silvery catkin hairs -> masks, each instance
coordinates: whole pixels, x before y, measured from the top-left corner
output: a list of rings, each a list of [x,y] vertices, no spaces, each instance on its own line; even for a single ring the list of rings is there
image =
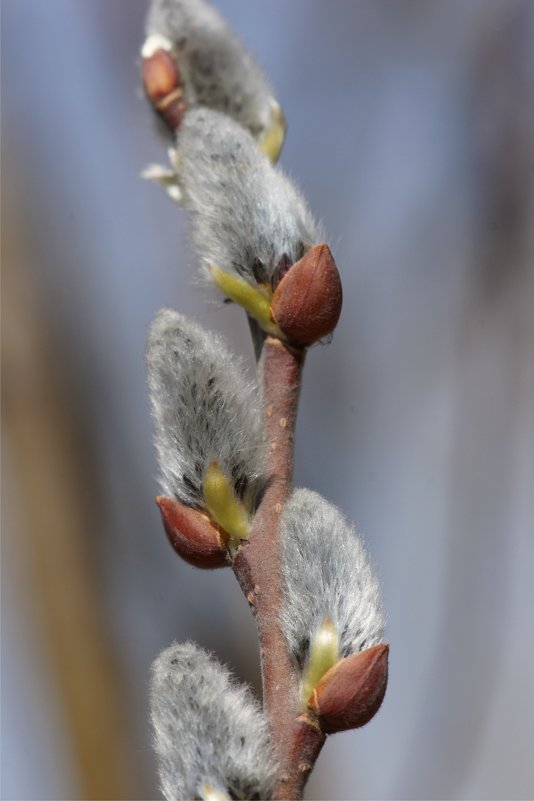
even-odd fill
[[[178,499],[188,505],[198,507],[203,505],[202,483],[205,471],[212,459],[218,461],[239,496],[258,490],[263,470],[263,453],[258,390],[254,383],[246,383],[242,362],[228,350],[221,338],[203,329],[198,324],[170,309],[163,309],[158,312],[150,328],[147,352],[148,378],[153,415],[155,422],[155,439],[161,474],[160,482],[165,495]]]
[[[167,801],[202,798],[204,785],[208,785],[231,798],[266,799],[270,797],[274,769],[265,720],[248,688],[235,682],[227,669],[193,642],[174,644],[162,652],[152,666],[151,697],[151,716],[162,791]]]
[[[185,101],[190,108],[199,105],[214,108],[234,118],[256,136],[272,124],[273,112],[278,106],[274,100],[272,91],[257,64],[215,8],[200,0],[152,0],[146,22],[146,36],[163,37],[171,42],[185,92]]]
[[[289,647],[301,666],[305,660],[309,644],[326,617],[331,618],[337,630],[342,655],[346,656],[382,642],[384,630],[384,615],[381,607],[379,585],[361,539],[339,510],[315,492],[303,488],[294,491],[282,513],[281,526],[282,570],[285,594],[281,623]]]
[[[190,216],[192,245],[201,265],[209,279],[209,264],[240,277],[252,284],[270,282],[282,258],[287,257],[290,265],[301,258],[307,248],[322,241],[321,232],[304,200],[291,181],[262,154],[252,136],[231,118],[210,109],[195,109],[187,113],[177,135],[176,146],[176,161],[177,181],[182,194],[182,202]]]

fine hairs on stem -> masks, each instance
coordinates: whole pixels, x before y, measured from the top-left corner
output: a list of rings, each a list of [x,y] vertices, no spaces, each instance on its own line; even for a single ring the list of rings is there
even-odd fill
[[[384,698],[388,673],[388,645],[384,643],[384,619],[378,583],[362,541],[342,513],[315,492],[292,488],[294,435],[302,372],[308,346],[332,335],[342,310],[342,287],[335,260],[302,195],[276,164],[283,143],[285,124],[283,113],[257,64],[215,9],[201,0],[151,0],[141,52],[142,81],[149,104],[165,127],[169,145],[170,166],[153,165],[144,172],[184,208],[190,223],[190,239],[198,270],[226,299],[243,307],[251,323],[257,360],[257,380],[247,379],[243,364],[218,337],[172,309],[159,310],[150,328],[147,352],[148,377],[162,492],[157,501],[166,533],[175,552],[197,568],[231,567],[257,623],[262,667],[263,698],[261,707],[224,666],[194,643],[172,644],[154,662],[151,685],[151,717],[162,792],[169,799],[299,799],[327,735],[365,725],[377,712]]]

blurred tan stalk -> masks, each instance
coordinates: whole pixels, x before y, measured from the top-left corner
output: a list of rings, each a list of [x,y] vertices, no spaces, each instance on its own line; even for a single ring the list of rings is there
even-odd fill
[[[78,763],[72,770],[78,773],[81,796],[85,799],[113,799],[134,798],[137,783],[136,768],[127,762],[129,740],[124,696],[109,634],[102,616],[91,544],[94,533],[94,487],[81,445],[79,412],[69,400],[68,385],[60,371],[61,347],[55,348],[51,332],[46,328],[47,316],[39,307],[39,297],[27,265],[39,263],[18,215],[10,208],[4,208],[3,243],[3,301],[2,374],[2,426],[23,507],[17,511],[23,522],[29,557],[27,588],[50,653],[70,745]]]

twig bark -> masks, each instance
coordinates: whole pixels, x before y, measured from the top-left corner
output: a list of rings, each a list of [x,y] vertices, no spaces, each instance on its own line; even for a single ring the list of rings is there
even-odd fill
[[[295,427],[301,376],[305,351],[288,347],[276,339],[266,337],[258,367],[263,389],[264,411],[264,428],[268,454],[268,473],[270,481],[256,515],[249,539],[241,548],[234,561],[234,570],[255,617],[259,634],[264,706],[279,767],[274,799],[300,799],[306,782],[326,738],[310,715],[302,715],[299,692],[300,672],[289,652],[278,621],[282,601],[281,564],[279,536],[279,521],[283,506],[291,492]]]

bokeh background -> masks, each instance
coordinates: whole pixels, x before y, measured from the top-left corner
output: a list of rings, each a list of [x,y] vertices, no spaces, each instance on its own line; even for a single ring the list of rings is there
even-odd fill
[[[295,177],[328,232],[344,283],[345,305],[332,345],[312,349],[306,367],[296,454],[296,484],[319,490],[356,521],[380,573],[389,617],[390,683],[382,711],[364,730],[331,738],[321,756],[306,795],[316,799],[523,799],[534,793],[533,491],[534,476],[534,3],[517,0],[290,0],[220,0],[219,7],[264,66],[288,115],[289,131],[281,163]],[[174,639],[193,638],[216,653],[258,689],[258,666],[254,626],[231,572],[201,573],[178,561],[165,540],[153,498],[157,490],[143,357],[147,325],[158,308],[170,304],[225,334],[237,351],[252,359],[246,323],[239,310],[214,303],[195,285],[183,214],[161,191],[138,178],[147,162],[165,160],[165,150],[139,88],[138,61],[146,0],[2,0],[3,255],[2,797],[6,799],[138,799],[159,797],[147,719],[147,682],[152,659]]]

